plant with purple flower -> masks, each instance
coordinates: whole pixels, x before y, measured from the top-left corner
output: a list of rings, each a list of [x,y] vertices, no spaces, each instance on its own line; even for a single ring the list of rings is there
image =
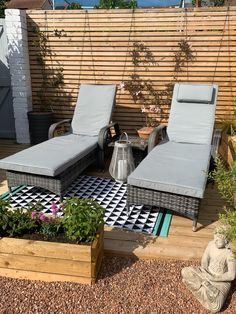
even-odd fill
[[[54,216],[57,216],[57,212],[58,213],[60,209],[55,202],[52,202],[51,207],[51,211]]]
[[[38,216],[39,218],[39,220],[44,221],[48,220],[47,219],[47,216],[42,212],[40,212]]]
[[[36,211],[32,211],[31,214],[31,219],[37,219],[38,217],[38,212]]]

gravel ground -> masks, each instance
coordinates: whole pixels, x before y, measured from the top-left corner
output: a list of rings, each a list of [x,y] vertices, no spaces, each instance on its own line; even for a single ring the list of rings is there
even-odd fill
[[[8,314],[21,313],[38,313],[42,314],[53,313],[63,313],[72,314],[89,313],[93,314],[102,313],[111,314],[115,313],[118,314],[122,313],[127,314],[137,313],[148,314],[160,313],[177,314],[182,313],[187,314],[208,313],[194,298],[181,282],[180,271],[185,266],[193,265],[193,262],[171,261],[158,261],[150,260],[144,261],[118,257],[105,257],[97,284],[93,286],[89,286],[71,283],[47,283],[36,281],[19,280],[0,277],[0,313]],[[234,282],[231,292],[227,300],[222,313],[236,313],[236,282]]]

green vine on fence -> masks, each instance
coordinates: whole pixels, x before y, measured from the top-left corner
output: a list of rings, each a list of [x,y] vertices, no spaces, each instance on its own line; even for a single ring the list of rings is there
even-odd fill
[[[38,37],[33,41],[33,45],[36,51],[36,60],[40,68],[42,82],[40,87],[37,92],[37,96],[39,100],[40,111],[53,111],[54,100],[48,97],[48,93],[49,89],[53,88],[54,94],[57,95],[64,84],[64,79],[63,68],[59,66],[60,67],[54,68],[49,68],[46,64],[46,58],[50,58],[52,61],[53,54],[48,43],[48,32],[40,31],[38,28],[34,28],[33,31]],[[60,32],[57,30],[55,30],[55,37],[56,35],[60,38],[63,30]]]

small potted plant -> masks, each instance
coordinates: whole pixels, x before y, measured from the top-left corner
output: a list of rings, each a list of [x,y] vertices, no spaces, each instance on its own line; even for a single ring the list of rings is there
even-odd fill
[[[167,95],[167,90],[161,92],[154,89],[151,82],[143,80],[138,74],[131,75],[131,80],[120,83],[120,89],[123,89],[129,92],[133,99],[135,103],[141,104],[141,112],[144,116],[144,120],[145,120],[144,124],[141,128],[137,130],[137,132],[140,138],[147,139],[152,131],[157,126],[163,115],[163,111],[161,107],[162,97]]]
[[[7,202],[0,199],[0,275],[19,278],[33,279],[51,281],[71,281],[91,284],[95,282],[99,271],[103,255],[103,220],[104,210],[95,200],[91,199],[68,198],[61,205],[51,204],[51,214],[44,214],[42,204],[38,203],[26,209],[20,208],[12,210]]]
[[[153,130],[158,124],[157,114],[161,112],[161,110],[159,106],[157,105],[151,105],[147,106],[143,105],[141,109],[141,111],[145,116],[145,126],[140,129],[137,130],[139,137],[144,139],[148,139],[149,136]]]

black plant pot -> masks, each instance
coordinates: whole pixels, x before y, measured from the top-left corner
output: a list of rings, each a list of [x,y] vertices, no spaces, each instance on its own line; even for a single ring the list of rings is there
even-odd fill
[[[53,113],[51,112],[37,112],[31,111],[27,113],[28,115],[29,124],[30,140],[32,145],[40,143],[48,139],[48,131],[50,126],[53,122]]]

